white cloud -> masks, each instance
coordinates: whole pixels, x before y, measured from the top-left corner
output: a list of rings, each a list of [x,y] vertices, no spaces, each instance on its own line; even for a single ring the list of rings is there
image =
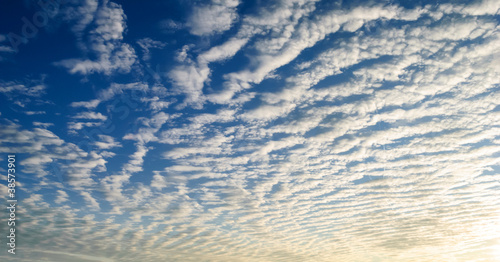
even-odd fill
[[[249,38],[232,38],[221,45],[213,47],[207,51],[201,54],[197,58],[199,63],[203,64],[207,63],[222,61],[232,57],[248,42]]]
[[[142,144],[148,143],[152,141],[156,141],[158,139],[155,135],[164,124],[170,119],[169,115],[163,112],[161,112],[154,115],[150,119],[144,118],[140,119],[145,127],[141,127],[136,134],[129,133],[124,136],[124,139],[135,140]]]
[[[500,9],[500,5],[497,1],[491,0],[482,0],[480,1],[475,1],[468,5],[459,5],[461,4],[454,5],[450,4],[446,4],[439,6],[439,11],[440,11],[446,14],[457,13],[475,16],[488,15],[494,15],[499,13]]]
[[[151,39],[152,38],[143,38],[139,40],[138,39],[137,44],[142,48],[143,52],[143,57],[141,58],[145,61],[149,61],[151,58],[150,49],[161,49],[165,47],[166,45],[165,43]]]
[[[206,83],[208,83],[211,71],[208,65],[213,62],[219,62],[232,57],[244,46],[246,45],[249,39],[268,30],[279,28],[284,28],[288,33],[296,25],[301,18],[314,10],[314,1],[306,3],[299,1],[284,1],[269,10],[262,10],[264,14],[255,17],[251,16],[244,18],[241,27],[236,36],[231,38],[219,46],[214,46],[209,50],[199,55],[195,62],[190,59],[180,59],[184,63],[170,71],[167,75],[173,82],[179,92],[188,95],[184,105],[189,105],[200,108],[206,99],[218,103],[245,102],[249,100],[243,96],[239,99],[230,100],[240,88],[240,84],[246,88],[251,86],[247,83],[241,83],[237,84],[231,83],[227,84],[226,89],[221,92],[211,94],[207,97],[204,96],[202,90]],[[270,50],[268,45],[259,50]],[[183,49],[183,54],[187,51]]]
[[[64,19],[72,21],[72,20],[76,20],[74,25],[72,26],[72,30],[77,36],[81,40],[82,36],[83,38],[84,30],[93,22],[96,12],[98,8],[99,4],[97,0],[87,0],[80,3],[80,5],[73,6],[71,5],[66,6],[66,8],[62,10],[64,15]],[[72,4],[77,4],[79,3],[73,0]]]
[[[34,126],[41,127],[46,129],[51,126],[53,126],[53,124],[51,123],[46,123],[34,121],[33,124]]]
[[[29,152],[23,162],[23,172],[36,174],[37,179],[40,179],[40,187],[55,186],[47,182],[55,183],[60,186],[67,183],[73,189],[80,189],[91,186],[95,183],[92,177],[94,172],[103,172],[106,168],[106,161],[99,155],[94,152],[87,153],[74,144],[66,142],[49,130],[41,128],[35,128],[31,130],[21,130],[19,125],[13,124],[3,126],[1,135],[0,148],[0,152],[8,153]],[[41,188],[35,187],[35,191]],[[13,147],[14,144],[18,146]]]
[[[80,130],[84,128],[85,127],[94,127],[99,126],[103,123],[99,122],[68,122],[68,129],[71,130]]]
[[[115,3],[105,0],[101,5],[97,5],[97,2],[89,0],[74,9],[70,9],[69,13],[77,12],[77,17],[67,16],[66,19],[71,21],[76,20],[73,30],[79,39],[79,44],[82,49],[98,57],[94,60],[88,59],[65,59],[55,64],[65,67],[73,74],[91,74],[95,72],[109,75],[115,72],[126,73],[130,72],[132,66],[136,60],[135,50],[129,45],[122,42],[126,27],[125,21],[126,17],[121,6]],[[92,30],[84,30],[91,24],[95,26]],[[84,37],[85,33],[88,36]]]
[[[88,109],[93,109],[97,107],[101,101],[97,99],[93,99],[95,100],[88,101],[76,102],[72,102],[70,105],[70,106],[75,107],[84,107]]]
[[[187,99],[184,103],[192,105],[197,108],[201,108],[204,101],[202,89],[210,74],[210,70],[205,64],[199,67],[192,63],[190,64],[178,66],[172,70],[168,73],[168,77],[172,80],[174,85],[177,89],[179,93],[187,94]]]
[[[173,80],[174,85],[179,93],[183,93],[187,95],[185,103],[199,108],[204,103],[205,99],[203,92],[203,88],[208,81],[211,71],[208,64],[215,62],[219,62],[232,57],[248,42],[249,38],[234,38],[219,46],[214,47],[203,53],[197,57],[197,63],[187,58],[188,46],[184,46],[177,58],[178,61],[185,63],[174,68],[168,73],[168,77]]]
[[[16,51],[10,46],[4,45],[0,45],[0,53],[13,53]],[[5,35],[0,34],[0,43],[4,42],[7,39]],[[0,62],[4,61],[5,58],[1,56],[0,57]]]
[[[170,33],[183,28],[185,27],[185,25],[179,22],[177,22],[171,19],[164,19],[166,20],[162,20],[159,24],[160,28]]]
[[[24,113],[27,115],[35,115],[46,114],[46,112],[44,111],[25,111]]]
[[[89,192],[81,192],[80,194],[84,199],[87,204],[87,207],[91,208],[89,209],[94,209],[99,210],[100,208],[99,203],[91,196]]]
[[[110,87],[105,89],[100,90],[97,95],[97,98],[89,101],[72,102],[70,105],[72,107],[83,107],[89,109],[94,109],[103,102],[111,100],[117,96],[122,94],[126,91],[139,91],[145,94],[149,89],[148,85],[144,83],[137,82],[133,83],[122,84],[116,83],[111,83]],[[122,102],[126,103],[129,107],[136,103],[132,102],[128,97]]]
[[[99,60],[94,61],[90,60],[72,59],[68,59],[59,62],[55,64],[68,68],[70,73],[75,74],[75,73],[84,74],[103,73],[108,75],[116,71],[122,73],[126,73],[130,72],[132,66],[135,62],[136,58],[135,51],[127,44],[122,44],[121,46],[115,49],[111,50],[107,50],[107,53],[103,52],[99,54]]]
[[[344,25],[344,30],[352,31],[361,25],[367,22],[382,19],[389,19],[396,18],[404,20],[414,20],[418,18],[418,15],[413,17],[405,15],[400,9],[377,6],[356,8],[350,11],[343,11],[335,10],[325,14],[317,16],[313,19],[305,19],[299,23],[300,17],[315,9],[313,7],[307,5],[294,17],[291,24],[282,23],[281,21],[266,20],[271,24],[276,23],[284,27],[282,31],[273,32],[276,36],[259,40],[255,44],[257,55],[252,58],[251,63],[251,69],[245,69],[239,72],[228,73],[225,78],[229,80],[225,83],[225,90],[217,94],[211,95],[211,101],[219,103],[230,103],[231,98],[241,90],[250,88],[252,84],[258,84],[267,77],[275,70],[295,59],[303,50],[312,46],[327,36],[340,30]],[[286,18],[286,14],[291,15],[287,12],[280,12],[288,9],[276,10],[277,14],[265,14],[276,19]],[[256,25],[262,22],[252,18],[247,20]],[[296,29],[291,25],[298,24]]]
[[[153,177],[153,179],[150,186],[153,188],[160,190],[163,188],[164,188],[168,185],[167,184],[165,179],[166,178],[159,174],[155,174]]]
[[[12,48],[13,47],[8,46],[0,46],[0,52],[12,53],[16,51]]]
[[[155,96],[151,98],[141,98],[141,102],[144,102],[149,103],[149,108],[154,112],[162,111],[162,110],[167,108],[172,104],[172,100],[170,101],[166,101],[162,100],[157,96]]]
[[[13,82],[1,82],[0,85],[0,93],[3,93],[7,95],[20,95],[32,97],[39,97],[46,93],[46,89],[47,87],[43,84],[34,85],[30,86],[25,86],[27,85]]]
[[[247,121],[257,120],[268,121],[276,118],[288,113],[293,109],[295,105],[291,104],[286,104],[277,106],[271,105],[263,105],[253,110],[250,110],[242,114],[241,117],[242,118]]]
[[[123,195],[123,186],[129,183],[130,176],[135,173],[140,172],[143,170],[142,166],[145,155],[150,149],[140,144],[136,146],[136,152],[130,156],[129,162],[123,166],[121,174],[107,176],[103,178],[100,182],[107,200],[115,204],[122,203],[127,200],[127,195]]]
[[[69,197],[67,193],[66,192],[62,190],[59,190],[57,191],[58,195],[55,201],[54,202],[58,204],[64,203],[64,202],[68,201],[68,197]]]
[[[135,90],[144,92],[149,89],[148,88],[147,84],[138,82],[134,83],[130,83],[124,84],[112,83],[110,87],[106,89],[101,90],[98,94],[98,98],[102,101],[106,101],[111,99],[127,90]]]
[[[83,113],[79,113],[72,117],[78,119],[96,120],[100,120],[104,121],[108,118],[100,113],[92,112],[81,112]]]
[[[94,142],[94,145],[101,149],[109,149],[117,147],[121,147],[121,145],[120,143],[115,141],[113,137],[106,135],[99,134],[98,136],[101,141],[98,141]]]
[[[210,35],[223,32],[231,28],[231,25],[235,22],[238,17],[236,10],[236,8],[239,4],[239,0],[212,0],[209,4],[198,6],[194,6],[191,15],[190,15],[186,24],[191,34],[202,36],[205,35]]]

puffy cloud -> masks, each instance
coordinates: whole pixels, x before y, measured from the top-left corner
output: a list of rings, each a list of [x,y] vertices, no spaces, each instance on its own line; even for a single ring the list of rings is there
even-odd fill
[[[57,198],[53,201],[57,204],[60,204],[65,202],[68,201],[68,197],[69,197],[67,193],[66,192],[62,190],[58,190],[57,192],[58,194]]]
[[[205,65],[199,67],[192,63],[190,64],[178,66],[174,69],[168,73],[169,78],[172,79],[174,86],[176,86],[179,93],[187,94],[186,104],[192,105],[198,108],[202,108],[203,98],[203,94],[202,90],[205,83],[208,79],[210,73],[210,69]]]
[[[302,1],[283,1],[278,4],[277,7],[273,7],[268,10],[263,10],[262,16],[250,16],[244,18],[241,27],[238,31],[237,35],[220,45],[212,47],[207,51],[199,55],[197,59],[193,61],[192,59],[182,60],[183,64],[176,67],[170,71],[167,75],[173,82],[180,93],[186,94],[187,98],[185,103],[199,108],[207,99],[212,102],[223,103],[230,103],[232,96],[241,88],[233,84],[227,84],[226,89],[220,92],[210,94],[206,98],[203,93],[203,87],[208,83],[211,71],[209,64],[215,62],[219,62],[233,57],[253,37],[273,28],[282,28],[288,32],[297,24],[301,17],[305,16],[314,9],[314,1],[306,3]],[[264,50],[269,50],[269,44],[261,49]],[[239,83],[247,88],[249,88],[249,84]],[[242,102],[249,101],[243,97]],[[239,103],[238,99],[232,101]],[[183,50],[184,53],[188,50]]]
[[[150,118],[145,118],[141,119],[142,123],[145,127],[141,127],[136,134],[128,134],[124,136],[124,140],[125,139],[135,140],[142,144],[157,140],[155,134],[170,118],[169,114],[162,112],[156,114]]]
[[[143,145],[139,144],[135,153],[130,156],[129,162],[124,165],[121,174],[111,175],[104,177],[100,182],[104,193],[107,200],[115,204],[122,203],[126,202],[128,196],[122,193],[124,189],[123,186],[129,183],[129,180],[132,174],[143,171],[142,165],[146,154],[150,149]]]
[[[264,40],[261,45],[256,45],[258,54],[252,58],[252,69],[246,69],[239,72],[231,73],[225,76],[228,80],[226,84],[227,91],[231,89],[230,94],[234,94],[240,90],[250,88],[250,84],[259,83],[265,79],[271,72],[289,63],[293,60],[305,49],[311,47],[329,35],[341,30],[343,25],[347,31],[355,31],[362,25],[370,21],[385,19],[398,19],[405,20],[410,19],[399,13],[397,8],[388,8],[381,6],[373,6],[371,7],[358,7],[349,11],[344,11],[334,10],[326,14],[318,16],[313,19],[304,19],[293,33],[285,31],[281,40],[282,43],[273,48],[269,49],[269,44]],[[225,94],[225,98],[230,98],[232,95]],[[358,25],[357,28],[353,28],[354,24]],[[223,103],[223,100],[218,101]]]
[[[90,194],[91,193],[85,192],[81,192],[80,194],[82,195],[86,203],[88,208],[93,209],[99,210],[100,209],[99,204]]]
[[[210,71],[209,64],[215,62],[219,62],[232,57],[247,43],[249,39],[236,37],[219,46],[213,47],[207,51],[199,55],[196,62],[186,58],[187,56],[188,47],[184,46],[178,57],[178,60],[185,63],[176,67],[169,72],[168,76],[172,81],[178,92],[188,95],[185,103],[193,106],[200,107],[202,103],[204,103],[206,99],[203,94],[203,88],[208,80],[209,82]]]
[[[116,71],[123,73],[128,73],[131,69],[131,67],[134,63],[136,58],[135,51],[130,46],[126,44],[122,44],[121,46],[115,49],[111,50],[102,50],[107,52],[98,53],[100,60],[95,61],[89,60],[73,59],[69,59],[61,61],[55,64],[68,68],[70,73],[74,74],[77,73],[86,75],[96,73],[103,73],[108,75]]]
[[[72,21],[76,20],[73,26],[73,30],[78,38],[80,47],[85,51],[97,57],[96,59],[79,59],[79,58],[63,60],[55,64],[67,68],[72,75],[76,73],[85,75],[94,73],[95,72],[109,75],[115,72],[128,73],[136,60],[135,50],[128,44],[122,42],[126,26],[125,21],[126,17],[121,6],[115,3],[106,0],[99,4],[95,1],[90,0],[82,3],[76,7],[69,6],[67,13],[72,14],[77,13],[76,17],[72,15],[66,16],[66,19]],[[88,25],[94,25],[93,29],[85,30],[91,26]]]
[[[0,150],[5,153],[18,153],[29,152],[29,155],[22,162],[24,166],[23,171],[27,173],[34,173],[41,180],[40,184],[44,187],[49,186],[48,181],[53,180],[60,185],[66,183],[75,189],[79,189],[94,185],[95,181],[92,179],[93,173],[105,170],[106,161],[100,156],[94,152],[87,153],[74,144],[66,142],[49,130],[41,128],[35,128],[31,130],[19,130],[20,126],[15,124],[11,124],[3,127]],[[11,145],[18,145],[16,148]]]
[[[190,15],[186,24],[191,34],[202,36],[205,35],[210,35],[223,32],[231,28],[231,25],[235,22],[238,17],[236,10],[236,8],[239,4],[239,0],[212,0],[209,4],[197,6],[194,6],[191,15]]]
[[[101,141],[97,141],[93,144],[101,149],[110,149],[115,147],[119,147],[121,146],[120,143],[116,142],[113,137],[106,135],[99,134],[98,136]]]
[[[103,123],[99,122],[68,122],[68,129],[72,132],[75,130],[80,130],[84,128],[85,127],[96,127],[101,125]]]

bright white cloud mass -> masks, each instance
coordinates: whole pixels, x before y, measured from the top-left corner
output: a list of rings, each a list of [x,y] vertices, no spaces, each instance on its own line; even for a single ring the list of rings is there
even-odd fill
[[[254,1],[221,0],[203,1],[47,0],[47,5],[24,2],[2,3],[0,35],[0,151],[2,155],[0,197],[7,204],[7,154],[16,154],[17,206],[16,255],[8,254],[5,236],[1,241],[0,261],[239,261],[243,262],[398,261],[500,261],[500,54],[500,1],[355,1],[301,0]],[[0,221],[2,235],[8,235],[7,210]]]

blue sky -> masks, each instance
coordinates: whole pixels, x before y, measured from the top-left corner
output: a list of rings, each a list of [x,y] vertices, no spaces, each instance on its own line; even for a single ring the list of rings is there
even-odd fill
[[[158,1],[48,0],[44,1],[4,1],[0,13],[0,152],[5,160],[8,154],[17,154],[17,196],[19,200],[16,256],[0,250],[1,261],[383,261],[500,261],[500,165],[500,84],[500,2],[495,0],[469,1],[310,1],[298,0],[264,1],[217,0],[205,1]],[[7,181],[7,160],[0,168],[2,181]],[[1,223],[1,232],[8,232],[7,222]],[[1,183],[0,192],[7,192],[7,184]],[[0,196],[7,203],[7,193]]]

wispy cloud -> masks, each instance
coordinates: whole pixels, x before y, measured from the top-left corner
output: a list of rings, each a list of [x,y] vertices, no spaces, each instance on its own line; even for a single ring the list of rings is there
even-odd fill
[[[108,118],[100,113],[92,112],[81,112],[83,113],[79,113],[72,117],[78,119],[96,120],[102,120],[104,121]]]

